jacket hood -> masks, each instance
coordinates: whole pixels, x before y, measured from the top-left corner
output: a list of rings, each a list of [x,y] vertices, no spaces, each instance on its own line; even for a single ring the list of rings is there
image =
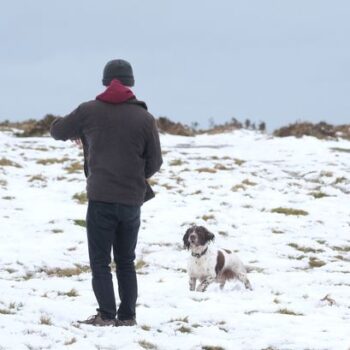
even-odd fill
[[[119,80],[115,79],[113,79],[110,84],[103,93],[99,94],[96,98],[97,100],[113,104],[117,104],[122,103],[131,99],[135,98],[135,96],[132,91],[128,87],[123,85]]]

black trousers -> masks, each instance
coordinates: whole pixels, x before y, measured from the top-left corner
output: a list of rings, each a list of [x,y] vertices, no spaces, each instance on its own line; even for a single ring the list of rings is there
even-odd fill
[[[137,281],[134,263],[135,257],[135,251],[140,223],[140,206],[132,206],[115,203],[108,203],[93,201],[89,201],[87,213],[87,233],[90,264],[92,272],[92,286],[99,306],[98,310],[104,319],[114,319],[117,315],[120,320],[126,320],[136,318]],[[120,304],[117,312],[111,271],[110,266],[112,248],[116,269]]]

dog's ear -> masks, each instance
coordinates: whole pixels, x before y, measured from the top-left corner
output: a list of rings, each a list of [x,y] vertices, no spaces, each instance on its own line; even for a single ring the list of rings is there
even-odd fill
[[[215,235],[209,231],[209,230],[204,227],[202,227],[203,231],[205,235],[205,238],[207,242],[214,241],[215,237]]]
[[[188,249],[190,248],[190,244],[188,239],[191,232],[191,228],[187,229],[187,230],[183,237],[184,246],[187,250]]]

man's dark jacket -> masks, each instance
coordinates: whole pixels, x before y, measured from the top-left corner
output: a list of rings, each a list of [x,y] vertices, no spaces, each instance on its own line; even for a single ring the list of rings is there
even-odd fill
[[[131,205],[140,205],[151,197],[153,192],[146,181],[161,168],[162,160],[160,142],[155,120],[147,110],[145,103],[137,100],[129,89],[123,86],[117,81],[113,81],[104,93],[100,95],[96,99],[82,104],[70,114],[63,118],[58,118],[52,123],[50,132],[53,138],[58,140],[81,139],[83,144],[85,162],[84,168],[87,179],[87,195],[90,200]]]

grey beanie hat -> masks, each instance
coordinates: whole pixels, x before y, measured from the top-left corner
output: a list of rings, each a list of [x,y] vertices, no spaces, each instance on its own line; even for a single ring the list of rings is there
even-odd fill
[[[113,79],[118,79],[123,85],[128,86],[134,86],[134,80],[133,71],[130,63],[124,60],[120,59],[116,59],[108,62],[104,68],[103,73],[103,78],[102,82],[104,86],[108,86]]]

